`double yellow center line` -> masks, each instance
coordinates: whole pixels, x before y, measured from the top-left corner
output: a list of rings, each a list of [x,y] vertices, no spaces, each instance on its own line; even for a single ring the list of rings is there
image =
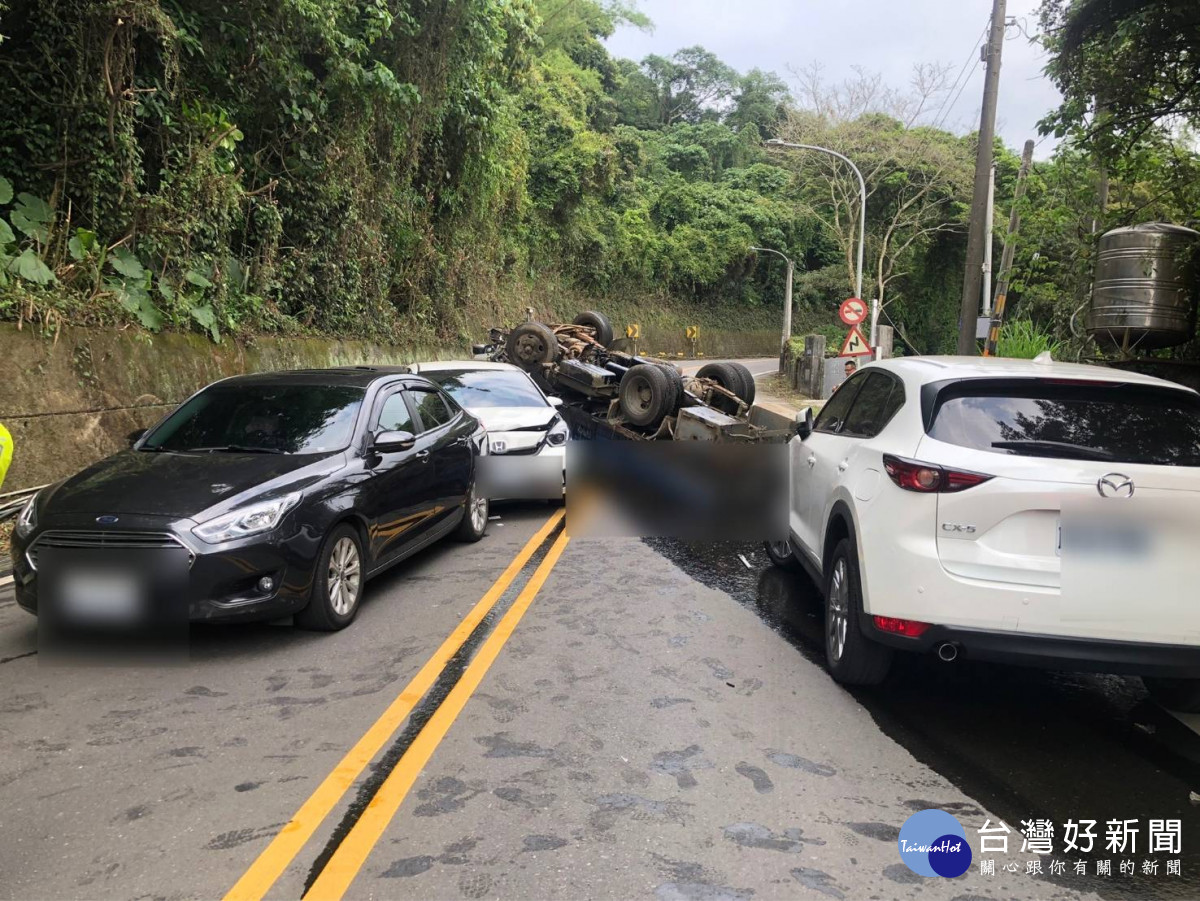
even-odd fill
[[[559,510],[545,523],[398,696],[336,766],[226,895],[224,901],[255,901],[262,898],[309,841],[317,829],[408,716],[562,519],[565,511]],[[432,754],[500,652],[549,575],[569,540],[565,532],[560,534],[505,615],[490,634],[456,684],[413,741],[326,864],[304,898],[318,901],[342,897]]]

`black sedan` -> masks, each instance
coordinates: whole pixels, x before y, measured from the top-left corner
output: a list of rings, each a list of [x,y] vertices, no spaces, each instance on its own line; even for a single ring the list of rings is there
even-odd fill
[[[46,620],[77,626],[117,627],[150,623],[276,619],[293,613],[299,626],[337,631],[355,619],[365,580],[446,535],[477,542],[488,523],[488,501],[475,493],[476,459],[487,451],[484,426],[432,383],[401,368],[362,368],[256,374],[226,379],[202,389],[123,451],[41,491],[21,512],[12,538],[17,603]]]

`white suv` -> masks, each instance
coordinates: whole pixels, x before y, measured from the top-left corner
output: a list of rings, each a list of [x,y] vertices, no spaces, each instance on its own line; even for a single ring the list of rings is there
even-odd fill
[[[1157,698],[1175,708],[1200,710],[1200,394],[1170,382],[1114,369],[1052,362],[1047,355],[1034,361],[989,358],[917,357],[869,363],[838,389],[814,422],[801,423],[790,448],[789,541],[767,545],[773,563],[806,569],[826,594],[826,658],[833,677],[846,684],[874,684],[885,678],[895,649],[1063,669],[1140,674]]]

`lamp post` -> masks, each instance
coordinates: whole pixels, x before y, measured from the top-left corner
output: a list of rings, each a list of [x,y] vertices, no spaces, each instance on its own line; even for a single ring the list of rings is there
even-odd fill
[[[765,146],[818,151],[831,155],[845,162],[854,172],[859,182],[861,203],[857,255],[857,269],[855,295],[862,300],[863,265],[865,241],[865,228],[867,193],[863,176],[855,164],[843,154],[825,147],[787,142],[780,139],[770,139],[765,142]],[[871,340],[873,346],[877,339],[877,311],[873,310],[871,328]]]
[[[771,253],[780,256],[787,264],[786,276],[785,299],[784,318],[782,334],[782,348],[785,349],[791,336],[792,304],[793,279],[794,265],[793,261],[780,251],[761,247],[750,247],[751,251]]]

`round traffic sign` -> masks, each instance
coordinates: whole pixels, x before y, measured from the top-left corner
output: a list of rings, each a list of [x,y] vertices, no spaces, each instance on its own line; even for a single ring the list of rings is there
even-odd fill
[[[867,304],[862,300],[858,298],[849,298],[842,303],[839,309],[839,316],[844,323],[852,326],[860,324],[866,320],[868,312]]]

